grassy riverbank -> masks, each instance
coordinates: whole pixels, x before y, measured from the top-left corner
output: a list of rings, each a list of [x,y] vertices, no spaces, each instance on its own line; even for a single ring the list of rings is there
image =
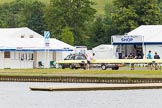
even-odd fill
[[[142,78],[140,77],[147,78],[162,78],[162,71],[160,70],[132,70],[134,71],[130,70],[84,70],[80,69],[76,70],[66,69],[1,69],[0,72],[0,76],[87,76],[104,77],[131,77]]]

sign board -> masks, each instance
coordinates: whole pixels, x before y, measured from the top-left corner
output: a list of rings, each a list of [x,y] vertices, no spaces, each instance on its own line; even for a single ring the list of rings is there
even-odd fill
[[[140,43],[138,42],[142,43],[143,41],[143,40],[142,36],[138,35],[115,35],[113,36],[112,37],[112,42],[115,43],[138,43],[136,42]]]
[[[49,43],[50,36],[50,32],[48,31],[44,31],[44,36],[45,46],[48,47],[49,47],[50,41]]]

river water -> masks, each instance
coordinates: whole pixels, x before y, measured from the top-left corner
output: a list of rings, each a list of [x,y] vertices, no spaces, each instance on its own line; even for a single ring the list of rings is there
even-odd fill
[[[36,83],[30,82],[0,82],[0,107],[3,108],[161,108],[162,104],[162,89],[132,90],[119,90],[91,91],[32,91],[28,88],[30,87],[47,87],[51,86],[76,85],[82,85],[84,84],[64,83]]]

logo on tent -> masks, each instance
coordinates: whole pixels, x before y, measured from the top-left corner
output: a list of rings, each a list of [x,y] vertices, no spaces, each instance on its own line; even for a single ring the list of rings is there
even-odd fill
[[[50,32],[48,31],[44,31],[44,37],[45,39],[49,39],[50,37]]]
[[[48,47],[49,47],[49,46],[50,42],[49,44],[50,32],[48,31],[44,31],[44,36],[45,46]]]

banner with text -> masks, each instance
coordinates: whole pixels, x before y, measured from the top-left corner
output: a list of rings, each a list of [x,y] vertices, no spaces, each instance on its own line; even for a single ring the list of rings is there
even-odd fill
[[[143,41],[143,37],[139,35],[116,35],[112,36],[112,42],[115,43],[140,43],[138,42],[142,43]]]

